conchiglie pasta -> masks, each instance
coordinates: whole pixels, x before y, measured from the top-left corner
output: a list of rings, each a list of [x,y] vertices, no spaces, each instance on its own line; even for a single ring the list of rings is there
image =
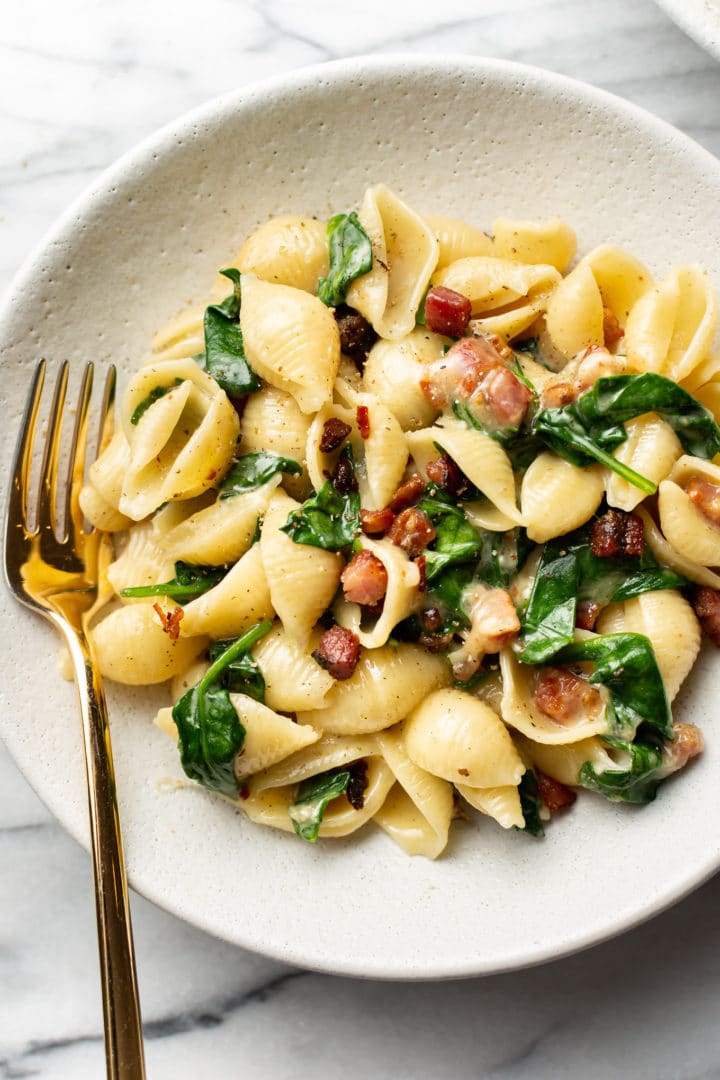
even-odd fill
[[[338,587],[343,563],[340,554],[309,545],[296,543],[280,529],[287,521],[290,513],[299,508],[299,504],[280,490],[273,497],[264,516],[259,547],[274,609],[280,618],[287,633],[301,642],[306,642],[315,623],[330,603]]]
[[[494,787],[519,784],[525,768],[500,717],[486,704],[461,690],[446,688],[431,693],[409,714],[404,726],[404,738],[408,755],[415,764],[454,783],[459,782],[471,787]]]
[[[644,507],[638,506],[635,511],[643,522],[645,541],[655,557],[662,564],[700,585],[705,585],[715,589],[720,589],[720,575],[714,572],[704,565],[693,560],[671,545],[661,532],[653,518]]]
[[[315,219],[286,215],[270,219],[253,232],[242,245],[234,263],[243,274],[251,273],[260,279],[271,283],[289,286],[316,294],[319,279],[328,274],[328,250],[325,224]]]
[[[689,602],[677,590],[661,590],[645,593],[612,608],[620,608],[615,614],[612,609],[606,609],[598,619],[597,630],[602,633],[620,632],[642,634],[650,640],[666,690],[668,700],[672,701],[696,660],[700,647],[700,625]]]
[[[210,488],[226,471],[233,457],[239,433],[239,419],[224,390],[191,359],[155,363],[141,369],[131,382],[124,396],[121,412],[123,427],[130,449],[119,504],[120,511],[136,521],[142,519],[164,502],[193,497]],[[138,419],[138,410],[144,406],[144,410]],[[153,399],[160,389],[161,395]]]
[[[156,543],[151,522],[143,522],[127,532],[120,555],[107,567],[107,578],[116,593],[120,594],[123,589],[140,586],[156,585],[171,580],[174,576],[174,560]]]
[[[238,636],[257,622],[272,617],[274,613],[269,585],[266,576],[259,546],[256,544],[243,554],[221,581],[212,588],[186,605],[180,633],[190,636],[203,633],[216,641]]]
[[[540,222],[522,221],[501,217],[494,220],[492,225],[494,254],[499,258],[507,259],[521,263],[551,265],[561,273],[565,272],[575,256],[577,245],[575,233],[568,224],[556,218]]]
[[[93,627],[92,636],[95,654],[101,674],[110,680],[128,685],[150,685],[166,681],[185,669],[207,647],[207,638],[202,636],[173,640],[163,627],[152,602],[139,604],[127,605],[110,612]]]
[[[515,828],[524,829],[525,823],[518,787],[513,785],[485,788],[475,788],[462,784],[456,784],[456,790],[471,806],[487,816],[491,817],[504,829]]]
[[[246,356],[254,372],[272,385],[291,394],[303,413],[313,413],[329,402],[340,359],[340,344],[338,328],[331,311],[315,296],[290,286],[270,284],[250,274],[244,275],[240,323]]]
[[[667,479],[660,484],[658,490],[658,511],[660,527],[669,544],[686,558],[703,566],[720,566],[720,526],[714,523],[690,497],[686,489],[689,482],[696,478],[706,481],[715,488],[720,489],[720,466],[684,454],[678,461]]]
[[[544,310],[551,294],[561,280],[554,266],[522,264],[506,259],[479,257],[459,259],[434,275],[432,283],[449,288],[467,297],[471,301],[473,318],[477,320],[477,327],[485,333],[495,333],[508,341],[529,327]]]
[[[438,244],[433,234],[421,217],[384,185],[380,183],[366,191],[358,216],[371,240],[373,255],[372,269],[352,283],[347,294],[347,303],[363,315],[381,337],[392,340],[402,339],[413,329],[417,311],[438,258]]]
[[[407,754],[401,729],[396,728],[376,735],[378,747],[397,781],[373,820],[408,854],[437,858],[446,847],[453,808],[452,788],[448,783],[412,762]]]
[[[669,473],[675,462],[682,454],[682,446],[672,427],[656,414],[652,413],[626,422],[627,440],[613,451],[613,457],[639,474],[657,484]],[[644,492],[619,476],[613,471],[605,470],[605,488],[608,505],[628,512],[633,510],[645,497]]]
[[[130,458],[130,449],[122,429],[118,429],[96,460],[92,464],[88,472],[88,481],[81,491],[79,499],[80,507],[92,525],[109,532],[118,531],[129,527],[132,523],[132,519],[118,510],[122,494],[123,482]]]
[[[692,387],[692,374],[705,360],[712,344],[717,327],[718,309],[717,296],[706,271],[696,266],[684,266],[674,270],[636,304],[628,321],[625,338],[628,362],[639,371],[654,371]]]
[[[152,343],[153,361],[190,358],[203,352],[205,347],[204,330],[204,308],[193,307],[182,312],[156,334]],[[223,277],[223,291],[227,293],[229,286],[228,279]]]
[[[534,741],[551,745],[573,743],[591,736],[606,733],[608,725],[605,707],[579,715],[576,720],[566,723],[560,723],[545,713],[537,704],[533,695],[533,681],[536,672],[533,667],[519,663],[511,649],[503,649],[500,654],[500,664],[503,682],[503,692],[501,704],[502,719],[512,727]]]
[[[585,763],[590,763],[598,773],[617,767],[615,758],[611,755],[607,746],[599,737],[591,737],[565,745],[549,745],[518,736],[520,750],[529,763],[557,781],[568,786],[576,786],[579,782],[580,771]]]
[[[306,445],[311,418],[300,409],[291,394],[272,386],[266,386],[248,398],[241,420],[240,452],[244,454],[267,450],[295,461],[304,467],[302,476],[286,474],[283,479],[283,485],[293,498],[304,499],[309,495],[311,485],[307,474],[306,461]]]
[[[492,238],[482,230],[460,219],[439,215],[424,215],[424,221],[433,232],[438,244],[438,257],[435,269],[439,270],[460,259],[473,256],[492,256],[495,252]]]
[[[300,722],[320,725],[327,734],[358,734],[375,732],[391,726],[401,720],[432,690],[450,682],[450,668],[444,657],[430,655],[418,645],[400,644],[365,651],[351,677],[335,684],[319,710],[297,713]]]
[[[237,561],[250,545],[257,529],[258,519],[264,514],[274,490],[280,484],[280,478],[277,474],[263,486],[251,492],[218,499],[211,505],[197,512],[167,531],[159,542],[164,549],[174,558],[198,564],[219,566]]]
[[[462,471],[499,511],[516,524],[520,524],[521,516],[516,504],[515,479],[509,458],[498,442],[482,432],[469,429],[463,426],[449,422],[431,428],[428,433],[432,443],[440,446],[455,461]],[[410,434],[408,440],[412,449],[415,444]]]
[[[420,387],[426,365],[442,356],[447,339],[422,328],[416,328],[404,338],[397,341],[379,340],[370,351],[363,369],[363,387],[377,398],[396,418],[403,430],[415,430],[432,423],[437,413]]]
[[[313,642],[305,646],[289,635],[279,623],[253,648],[253,656],[259,667],[265,681],[265,702],[271,708],[285,712],[322,709],[330,691],[336,685],[334,679],[312,657]]]
[[[419,599],[420,572],[416,563],[410,560],[404,550],[387,540],[374,541],[364,536],[359,541],[362,550],[368,551],[384,565],[387,575],[387,587],[381,613],[371,628],[364,628],[362,621],[362,610],[360,606],[340,598],[334,607],[335,618],[338,624],[354,632],[364,648],[376,648],[386,643],[396,625],[414,611]]]
[[[540,543],[573,530],[590,518],[601,502],[604,492],[604,474],[601,466],[577,467],[551,451],[544,451],[532,462],[524,475],[521,488],[521,503],[522,519],[530,539]]]
[[[307,725],[296,724],[290,717],[280,715],[258,701],[244,694],[231,693],[230,700],[245,731],[243,746],[234,763],[234,772],[239,779],[252,775],[277,763],[318,740],[320,734]]]

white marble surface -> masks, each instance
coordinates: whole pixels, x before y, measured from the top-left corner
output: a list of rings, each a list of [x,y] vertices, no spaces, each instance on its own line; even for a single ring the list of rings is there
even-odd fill
[[[24,257],[67,203],[104,167],[146,134],[178,114],[232,87],[305,64],[373,51],[449,51],[511,58],[569,74],[618,93],[668,120],[720,156],[720,64],[677,29],[651,0],[419,0],[410,9],[395,0],[371,0],[343,7],[328,0],[206,0],[201,6],[186,0],[63,0],[26,0],[4,8],[0,34],[0,287],[4,288]],[[156,1080],[212,1077],[329,1078],[344,1074],[411,1080],[451,1077],[538,1080],[560,1077],[700,1080],[720,1076],[720,879],[715,879],[671,911],[615,941],[531,971],[457,983],[400,985],[347,980],[295,970],[213,940],[132,896],[150,1078]],[[104,1075],[90,858],[60,829],[0,746],[0,1080],[18,1077],[83,1080]]]

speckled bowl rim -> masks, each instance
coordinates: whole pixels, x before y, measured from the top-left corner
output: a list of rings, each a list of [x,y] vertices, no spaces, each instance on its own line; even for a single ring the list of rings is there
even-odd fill
[[[695,41],[720,61],[720,6],[707,0],[655,0],[665,13]]]
[[[519,79],[542,90],[567,95],[584,104],[623,118],[649,140],[659,140],[672,147],[696,171],[710,178],[720,194],[720,164],[711,154],[665,122],[621,98],[581,82],[537,68],[508,61],[460,55],[408,54],[401,53],[367,57],[363,56],[308,66],[236,90],[210,101],[176,119],[139,143],[93,181],[38,243],[17,272],[0,306],[0,333],[12,325],[15,302],[31,282],[47,249],[69,238],[93,205],[112,198],[112,188],[132,169],[150,169],[162,150],[197,125],[222,123],[223,117],[283,93],[296,93],[313,86],[319,76],[338,85],[357,76],[397,76],[400,71],[429,74],[441,67],[470,78],[477,76],[511,82]],[[654,897],[618,916],[608,915],[607,925],[589,930],[574,926],[562,942],[543,943],[518,951],[508,947],[504,958],[487,961],[477,956],[449,965],[441,957],[420,955],[404,965],[388,964],[381,955],[352,961],[335,953],[332,946],[319,947],[306,941],[279,945],[276,934],[251,935],[220,925],[207,913],[186,909],[181,891],[171,896],[158,887],[150,872],[131,874],[130,886],[163,908],[220,938],[290,963],[338,974],[390,979],[459,978],[519,969],[568,955],[620,934],[674,904],[712,876],[720,866],[720,851],[709,850],[707,861],[661,884]],[[88,831],[68,817],[62,799],[41,789],[31,758],[18,753],[8,721],[11,706],[2,690],[3,706],[0,718],[5,741],[23,773],[62,824],[87,849]]]

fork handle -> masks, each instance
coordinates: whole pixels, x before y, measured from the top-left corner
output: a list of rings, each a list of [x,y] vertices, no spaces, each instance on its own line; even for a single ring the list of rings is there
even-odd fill
[[[145,1080],[145,1071],[142,1029],[129,903],[117,802],[106,701],[101,678],[88,641],[82,632],[74,633],[62,625],[73,662],[79,694],[83,733],[84,754],[88,781],[90,830],[93,862],[105,1039],[107,1080]]]

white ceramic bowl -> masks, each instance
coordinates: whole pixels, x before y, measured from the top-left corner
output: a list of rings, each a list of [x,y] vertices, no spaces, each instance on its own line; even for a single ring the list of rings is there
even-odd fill
[[[485,225],[499,215],[535,218],[560,215],[574,226],[583,251],[604,240],[627,247],[660,275],[679,262],[702,262],[720,282],[720,163],[679,133],[616,97],[540,70],[485,59],[413,56],[352,59],[296,72],[214,101],[169,126],[125,157],[69,210],[17,276],[1,314],[2,460],[6,468],[30,371],[36,359],[116,362],[124,375],[138,366],[152,334],[188,300],[199,300],[246,233],[273,212],[328,214],[356,206],[366,185],[383,180],[420,211],[452,213]],[[720,732],[713,715],[720,685],[720,661],[705,653],[678,704],[679,716],[703,724],[708,746],[705,756],[644,809],[616,807],[588,794],[538,842],[484,820],[455,827],[448,852],[437,862],[409,858],[373,827],[351,840],[312,845],[253,826],[230,806],[198,789],[175,788],[163,780],[181,775],[175,748],[149,721],[164,693],[110,688],[111,721],[130,884],[161,906],[224,939],[304,966],[356,975],[409,978],[462,976],[510,969],[566,954],[628,928],[682,896],[710,875],[720,863]],[[22,771],[69,831],[86,844],[86,805],[74,689],[55,675],[53,633],[1,593],[4,667],[0,729]]]

